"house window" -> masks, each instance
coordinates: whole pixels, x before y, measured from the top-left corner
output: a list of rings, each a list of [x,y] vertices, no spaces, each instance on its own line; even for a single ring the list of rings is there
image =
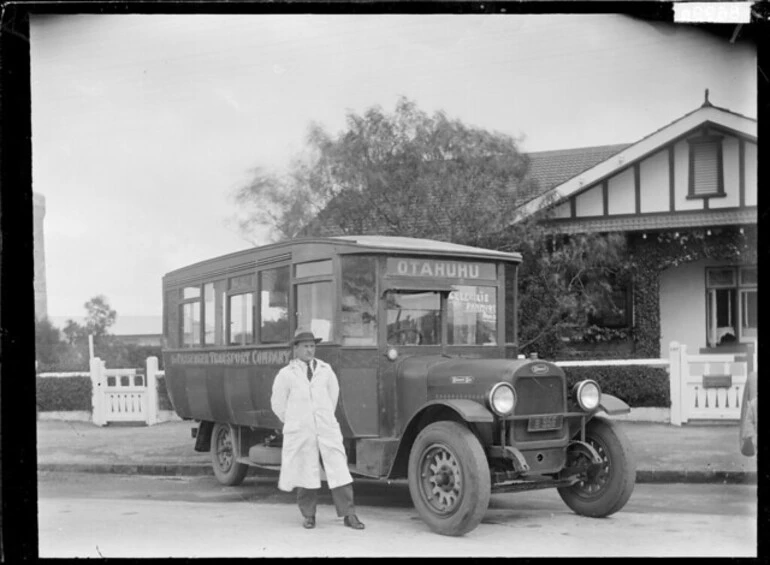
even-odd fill
[[[704,198],[724,195],[722,148],[722,136],[702,136],[688,140],[689,146],[689,185],[688,198]]]
[[[612,285],[612,288],[601,305],[595,311],[588,313],[588,324],[606,328],[612,328],[617,329],[630,327],[632,323],[631,318],[632,307],[631,304],[631,286],[617,283]]]
[[[713,347],[757,338],[757,267],[751,267],[730,267],[710,268],[706,270],[707,302],[707,342],[709,347]]]

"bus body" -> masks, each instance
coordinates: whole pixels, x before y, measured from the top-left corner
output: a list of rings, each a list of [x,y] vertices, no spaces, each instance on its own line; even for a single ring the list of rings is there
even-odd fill
[[[414,503],[424,520],[437,533],[460,536],[480,523],[491,493],[554,487],[577,513],[602,517],[620,509],[630,497],[635,475],[633,458],[623,433],[598,413],[621,413],[630,410],[621,400],[602,393],[594,381],[584,381],[568,392],[563,370],[546,360],[520,358],[517,347],[516,274],[521,255],[430,240],[381,236],[343,236],[292,240],[227,255],[173,271],[164,277],[164,364],[168,394],[179,417],[197,421],[195,450],[211,452],[215,475],[224,485],[242,482],[249,465],[275,469],[280,466],[281,424],[270,408],[272,383],[277,372],[291,360],[290,339],[297,327],[309,328],[321,339],[315,354],[333,367],[341,385],[337,413],[352,474],[385,479],[407,478]]]

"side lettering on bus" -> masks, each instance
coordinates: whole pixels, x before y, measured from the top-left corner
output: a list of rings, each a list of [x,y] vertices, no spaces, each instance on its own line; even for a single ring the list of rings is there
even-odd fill
[[[291,358],[291,353],[287,348],[279,350],[258,350],[225,352],[177,353],[172,353],[169,358],[171,365],[237,365],[241,366],[260,365],[286,365]]]
[[[388,258],[387,263],[386,274],[399,276],[470,279],[496,279],[495,265],[486,263],[447,261],[428,259],[414,259]]]

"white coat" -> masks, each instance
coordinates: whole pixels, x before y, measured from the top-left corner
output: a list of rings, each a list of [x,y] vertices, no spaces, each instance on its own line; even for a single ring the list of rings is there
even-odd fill
[[[315,358],[316,368],[310,381],[307,376],[307,364],[295,358],[278,373],[273,383],[271,401],[272,410],[283,423],[283,443],[278,488],[284,491],[290,491],[295,487],[314,489],[320,488],[321,469],[318,455],[322,458],[329,489],[354,482],[349,470],[341,432],[335,413],[339,392],[338,379],[329,364]]]

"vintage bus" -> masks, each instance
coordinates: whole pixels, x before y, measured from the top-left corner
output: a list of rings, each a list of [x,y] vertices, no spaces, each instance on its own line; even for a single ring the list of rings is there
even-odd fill
[[[181,268],[164,276],[164,364],[168,394],[179,417],[195,421],[195,450],[210,452],[215,476],[224,485],[240,484],[250,466],[279,469],[282,425],[269,407],[273,378],[292,357],[290,342],[296,327],[310,328],[321,340],[315,353],[334,368],[341,390],[336,414],[342,430],[351,472],[356,476],[383,479],[407,479],[414,506],[432,531],[459,536],[479,525],[492,493],[555,487],[567,505],[579,514],[600,517],[619,511],[631,496],[635,480],[635,463],[625,435],[605,415],[630,411],[620,399],[602,393],[596,381],[585,380],[569,391],[561,368],[534,355],[526,359],[517,352],[517,271],[521,255],[430,240],[380,236],[343,236],[298,239],[241,251]]]

